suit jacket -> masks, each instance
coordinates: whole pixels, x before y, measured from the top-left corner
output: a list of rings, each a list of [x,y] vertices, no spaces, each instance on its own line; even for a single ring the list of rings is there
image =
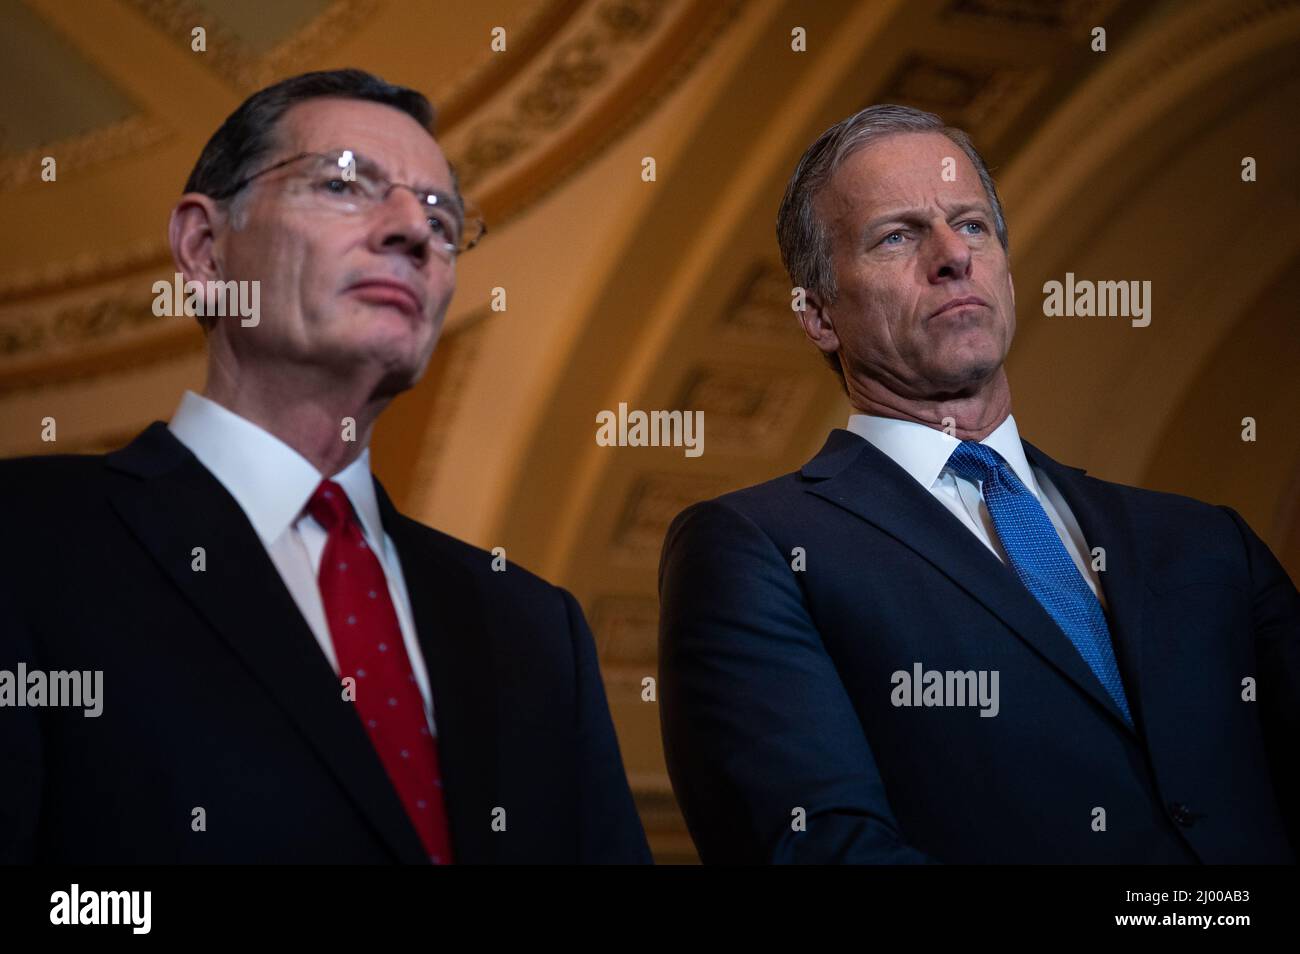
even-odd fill
[[[334,672],[238,503],[160,421],[122,450],[106,455],[33,458],[0,462],[0,489],[8,503],[1,587],[0,669],[103,671],[103,711],[97,719],[68,708],[0,708],[0,860],[85,863],[129,862],[427,863],[421,843]],[[377,486],[383,525],[399,552],[433,692],[442,778],[456,862],[646,862],[650,857],[624,772],[589,630],[573,596],[514,565],[493,573],[491,555],[400,515]],[[205,549],[206,571],[192,570],[194,547]],[[195,808],[205,809],[206,831],[191,830]]]
[[[853,433],[837,429],[802,471],[687,508],[670,527],[661,561],[660,699],[667,765],[685,817],[704,862],[863,862],[1054,863],[1294,862],[1300,815],[1295,754],[1300,737],[1300,597],[1276,559],[1234,511],[1185,498],[1096,480],[1023,442],[1028,460],[1048,474],[1075,513],[1090,548],[1105,549],[1104,588],[1110,629],[1136,728],[1130,728],[1081,655],[1010,569],[893,460]],[[896,706],[894,675],[920,662],[925,670],[999,673],[1000,711],[990,719],[974,707]]]

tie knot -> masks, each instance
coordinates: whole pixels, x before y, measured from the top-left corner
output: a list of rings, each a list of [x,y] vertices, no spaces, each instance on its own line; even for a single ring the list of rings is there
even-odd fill
[[[1005,460],[995,450],[975,441],[962,441],[949,457],[948,466],[960,476],[972,481],[993,481],[1000,473],[1006,473],[1008,469]],[[1014,482],[1003,481],[1014,486]]]
[[[306,509],[327,532],[333,530],[335,526],[342,524],[350,517],[351,507],[345,492],[337,483],[331,480],[323,480],[314,492],[307,505]]]

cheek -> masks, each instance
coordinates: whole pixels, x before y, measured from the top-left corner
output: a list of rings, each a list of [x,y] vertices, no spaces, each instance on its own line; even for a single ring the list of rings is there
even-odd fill
[[[1009,334],[1014,331],[1016,324],[1016,318],[1015,295],[1014,288],[1008,281],[1003,294],[1002,308],[1005,318],[1005,322]]]
[[[455,291],[455,279],[453,275],[446,284],[441,287],[437,293],[440,294],[439,321],[445,313],[451,301]]]
[[[302,311],[307,318],[326,310],[337,310],[348,305],[348,298],[339,294],[343,276],[343,262],[347,261],[344,249],[331,245],[326,245],[305,236],[283,250],[278,265],[285,284],[286,295],[291,295],[300,303]]]
[[[875,339],[894,338],[904,335],[916,325],[917,294],[913,288],[903,286],[886,278],[879,278],[867,286],[865,313],[870,320],[870,333]]]
[[[256,234],[246,234],[239,239],[241,261],[246,273],[261,280],[262,299],[274,299],[282,302],[294,287],[297,271],[297,260],[301,246],[299,239],[285,228],[259,230]]]

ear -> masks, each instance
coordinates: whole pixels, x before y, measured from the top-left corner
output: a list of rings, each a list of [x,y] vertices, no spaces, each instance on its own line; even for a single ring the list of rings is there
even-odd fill
[[[184,279],[203,282],[220,279],[220,268],[215,244],[218,232],[227,225],[227,217],[210,197],[197,193],[185,193],[172,211],[168,229],[169,242],[175,267],[183,274]]]
[[[828,302],[819,294],[812,291],[805,291],[805,308],[795,313],[806,336],[824,353],[831,353],[839,350],[840,344],[828,311]]]

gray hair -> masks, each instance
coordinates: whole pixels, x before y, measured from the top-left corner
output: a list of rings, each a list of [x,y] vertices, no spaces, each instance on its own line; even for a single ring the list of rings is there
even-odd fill
[[[805,151],[787,186],[777,217],[777,237],[783,263],[794,285],[815,293],[828,302],[834,302],[838,291],[831,259],[830,238],[813,205],[817,195],[838,169],[852,154],[872,143],[899,133],[936,132],[947,137],[965,153],[976,169],[992,209],[996,235],[1005,252],[1009,253],[1008,233],[1002,209],[990,171],[965,130],[946,125],[939,115],[901,105],[881,104],[868,107],[830,127]],[[842,366],[837,352],[823,355],[844,382]]]

